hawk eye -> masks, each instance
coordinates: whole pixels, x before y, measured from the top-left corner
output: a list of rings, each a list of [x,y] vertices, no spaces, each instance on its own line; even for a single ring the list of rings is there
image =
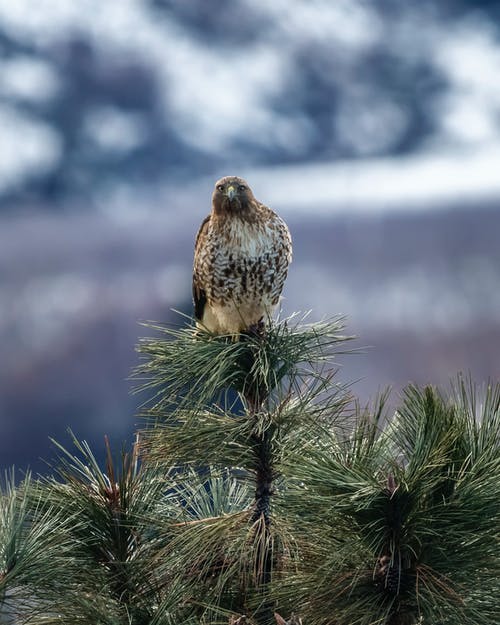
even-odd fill
[[[243,191],[247,189],[248,188],[244,185],[239,185],[238,187],[239,191]]]
[[[224,186],[222,185],[217,185],[217,190],[220,191],[224,191]]]

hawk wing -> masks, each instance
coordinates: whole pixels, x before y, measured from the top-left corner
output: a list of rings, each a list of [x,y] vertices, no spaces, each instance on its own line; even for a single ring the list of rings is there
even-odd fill
[[[195,318],[200,321],[202,320],[205,306],[207,301],[206,294],[200,282],[197,267],[201,249],[202,249],[206,242],[208,229],[210,220],[210,214],[204,220],[201,225],[196,236],[194,258],[194,264],[192,286],[192,290]]]

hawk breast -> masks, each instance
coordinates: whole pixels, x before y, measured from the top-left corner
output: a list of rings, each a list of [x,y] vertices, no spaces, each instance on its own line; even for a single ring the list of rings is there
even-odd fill
[[[288,265],[282,236],[273,223],[237,223],[241,220],[233,220],[219,233],[214,232],[215,252],[213,263],[212,278],[209,290],[209,300],[222,304],[232,301],[236,302],[265,300],[267,304],[277,304],[284,282]]]
[[[237,333],[271,315],[279,300],[286,276],[291,256],[291,243],[288,229],[283,221],[269,209],[261,207],[267,211],[257,219],[248,220],[235,217],[231,219],[218,219],[211,215],[197,242],[195,256],[193,289],[198,306],[197,317],[206,328],[217,333],[224,332]]]

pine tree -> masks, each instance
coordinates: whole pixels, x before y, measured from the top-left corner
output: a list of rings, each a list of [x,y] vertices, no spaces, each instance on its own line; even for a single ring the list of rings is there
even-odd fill
[[[185,468],[190,467],[190,476],[223,471],[230,481],[247,493],[239,509],[196,514],[185,526],[173,548],[179,560],[179,568],[188,566],[198,593],[203,589],[204,598],[199,617],[211,622],[225,615],[248,616],[256,624],[274,623],[275,602],[270,595],[271,584],[293,567],[297,556],[296,547],[282,503],[286,490],[281,465],[284,451],[307,425],[307,420],[322,420],[324,427],[340,415],[347,401],[346,392],[332,385],[333,372],[325,366],[347,341],[339,321],[298,326],[294,320],[285,320],[261,334],[245,335],[238,341],[201,334],[194,341],[192,330],[161,329],[170,340],[145,340],[139,350],[148,358],[139,373],[148,379],[146,386],[157,391],[146,415],[154,423],[140,434],[145,460],[168,469],[177,462],[183,484],[186,480]],[[331,393],[320,402],[316,401],[329,387]]]
[[[448,396],[431,387],[407,387],[398,410],[391,416],[384,393],[372,407],[360,408],[349,388],[336,382],[336,358],[348,349],[340,320],[308,325],[294,318],[276,323],[262,332],[239,338],[209,336],[189,326],[176,329],[155,325],[160,337],[144,339],[139,346],[142,362],[134,378],[150,394],[141,411],[144,421],[133,448],[115,456],[106,441],[106,466],[101,467],[87,444],[73,439],[72,450],[56,444],[60,457],[51,476],[34,480],[27,476],[17,488],[12,474],[6,478],[0,499],[0,620],[8,615],[16,624],[177,625],[207,624],[288,625],[485,625],[496,621],[498,602],[500,483],[500,386],[489,385],[479,392],[470,381],[459,378]]]

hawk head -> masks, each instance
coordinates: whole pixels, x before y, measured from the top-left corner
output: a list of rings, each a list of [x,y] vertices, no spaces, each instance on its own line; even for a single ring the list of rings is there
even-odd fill
[[[234,214],[239,213],[243,215],[250,210],[256,201],[248,184],[244,179],[236,176],[226,176],[216,182],[212,198],[213,211],[218,214]]]

